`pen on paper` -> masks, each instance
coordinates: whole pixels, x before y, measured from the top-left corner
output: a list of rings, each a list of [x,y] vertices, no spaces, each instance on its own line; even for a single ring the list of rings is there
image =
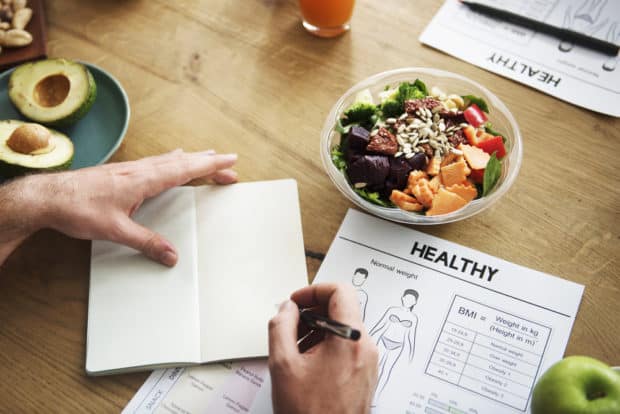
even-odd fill
[[[318,329],[326,331],[346,339],[349,339],[355,341],[359,340],[361,335],[360,331],[342,323],[330,319],[326,317],[306,309],[300,309],[300,319],[309,327],[313,329]]]
[[[476,12],[484,14],[511,23],[555,36],[564,41],[568,41],[599,52],[612,56],[617,56],[620,50],[620,46],[612,42],[599,39],[577,31],[553,25],[502,9],[491,6],[476,0],[460,0],[460,2]]]

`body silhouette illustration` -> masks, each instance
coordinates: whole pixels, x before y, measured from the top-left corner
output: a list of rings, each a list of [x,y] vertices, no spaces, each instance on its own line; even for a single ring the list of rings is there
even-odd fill
[[[373,402],[373,406],[375,405],[389,381],[393,368],[404,352],[409,362],[413,360],[415,349],[415,341],[416,331],[418,324],[418,319],[417,315],[413,313],[413,308],[417,303],[419,296],[418,291],[411,289],[406,289],[401,298],[402,306],[395,306],[388,308],[382,317],[370,331],[369,333],[376,341],[379,353],[378,381]]]
[[[364,268],[357,268],[354,272],[352,279],[352,283],[356,290],[358,297],[362,319],[365,320],[366,307],[368,300],[368,295],[366,291],[361,287],[366,281],[368,277],[368,271]]]

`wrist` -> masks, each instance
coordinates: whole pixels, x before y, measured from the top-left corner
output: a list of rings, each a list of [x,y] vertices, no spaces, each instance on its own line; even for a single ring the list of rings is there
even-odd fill
[[[42,175],[33,175],[14,180],[0,187],[0,210],[3,214],[0,218],[0,242],[4,243],[19,239],[23,240],[33,233],[45,226],[44,222],[47,215],[45,202],[46,198],[46,186],[44,185],[45,177]]]

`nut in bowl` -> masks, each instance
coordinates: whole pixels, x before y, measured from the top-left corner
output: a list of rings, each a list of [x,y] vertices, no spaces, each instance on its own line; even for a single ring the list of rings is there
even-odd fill
[[[347,198],[368,212],[389,220],[411,224],[442,224],[467,218],[487,208],[499,199],[514,182],[521,164],[522,152],[521,136],[514,117],[500,100],[484,87],[460,75],[434,69],[420,68],[405,68],[385,72],[372,76],[354,86],[342,96],[333,107],[325,122],[321,135],[321,155],[324,167],[334,183]]]

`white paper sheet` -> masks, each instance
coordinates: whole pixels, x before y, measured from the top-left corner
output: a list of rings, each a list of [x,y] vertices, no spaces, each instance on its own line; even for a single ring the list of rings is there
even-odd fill
[[[366,325],[380,349],[379,385],[373,401],[373,413],[477,414],[488,413],[522,413],[528,411],[533,384],[551,364],[562,358],[583,292],[583,286],[510,263],[474,250],[354,211],[350,209],[316,277],[315,282],[335,281],[352,284],[358,291]],[[264,378],[261,387],[246,387],[254,402],[248,411],[206,411],[202,409],[187,409],[193,391],[187,380],[172,387],[175,398],[167,398],[165,390],[151,407],[139,401],[149,401],[148,392],[158,394],[145,384],[131,402],[126,412],[148,413],[165,403],[171,413],[231,412],[272,413],[269,378]],[[186,368],[180,376],[206,375],[206,381],[217,382],[216,374],[210,375],[207,368]],[[267,369],[265,362],[252,368],[264,374]],[[155,371],[149,381],[167,375],[162,371]],[[186,410],[170,409],[173,404]]]
[[[195,236],[196,221],[194,194],[193,187],[173,189],[146,203],[139,209],[134,218],[139,223],[147,224],[155,231],[166,236],[179,252],[179,259],[176,267],[168,268],[150,260],[131,248],[105,241],[93,242],[88,317],[86,372],[91,373],[110,371],[111,367],[124,368],[175,363],[200,363],[200,330],[197,285]]]
[[[94,375],[123,371],[267,356],[267,321],[277,312],[277,307],[292,291],[308,284],[296,182],[290,179],[217,186],[176,188],[146,202],[134,219],[166,237],[176,246],[179,253],[179,263],[171,269],[156,263],[132,249],[112,243],[98,241],[93,243],[88,323],[86,371]]]
[[[291,290],[308,284],[297,189],[294,179],[236,184],[234,193],[225,186],[196,187],[197,221],[199,291],[201,338],[201,357],[203,362],[253,357],[263,357],[267,355],[268,345],[266,331],[268,321],[275,314],[280,303],[289,296]]]
[[[420,41],[470,63],[530,86],[558,98],[582,107],[616,117],[620,117],[620,56],[613,57],[559,40],[554,37],[512,24],[498,21],[484,15],[474,12],[457,0],[447,0],[420,36]],[[620,44],[620,2],[613,0],[487,0],[484,2],[498,8],[504,8],[535,19]]]
[[[123,411],[122,414],[173,414],[207,413],[228,414],[247,413],[252,405],[257,401],[257,395],[264,389],[268,392],[269,386],[264,384],[269,380],[267,364],[262,360],[251,361],[184,368],[173,368],[154,371]]]

